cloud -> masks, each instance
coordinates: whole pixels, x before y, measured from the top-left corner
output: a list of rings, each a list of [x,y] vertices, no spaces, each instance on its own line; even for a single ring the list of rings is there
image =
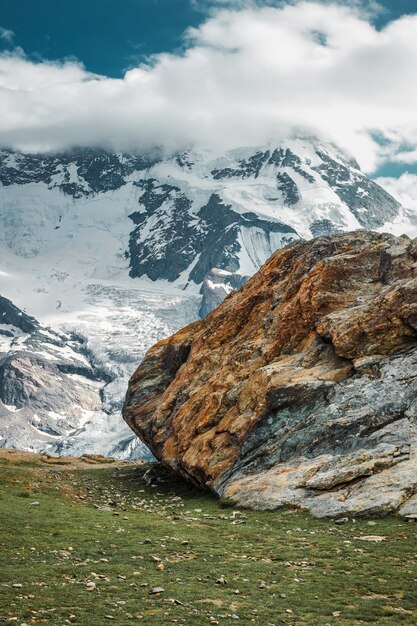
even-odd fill
[[[91,74],[81,64],[71,61],[60,63],[29,61],[23,54],[7,53],[0,55],[0,144],[26,150],[60,149],[73,145],[101,145],[124,149],[147,149],[158,145],[170,151],[196,145],[223,149],[244,145],[259,145],[295,132],[324,135],[350,150],[367,171],[373,171],[382,160],[392,157],[394,147],[406,143],[411,152],[417,147],[417,16],[407,16],[390,23],[382,31],[375,30],[368,12],[353,4],[303,1],[278,7],[247,7],[239,9],[217,9],[199,28],[191,29],[185,34],[185,51],[180,54],[162,54],[127,72],[122,80]]]
[[[375,181],[382,186],[406,208],[414,211],[414,214],[417,210],[417,175],[406,173],[397,178],[391,177],[380,177]]]
[[[200,0],[190,0],[190,3],[195,9],[206,10],[211,7],[224,7],[238,9],[246,8],[263,7],[267,6],[280,8],[289,4],[293,5],[297,4],[297,0],[207,0],[202,7]],[[361,10],[362,14],[370,15],[379,15],[388,11],[376,0],[349,0],[349,7]],[[320,0],[321,5],[334,4],[346,5],[346,0]]]
[[[413,164],[417,163],[417,149],[413,150],[410,150],[402,151],[397,154],[393,155],[392,160],[399,163]]]
[[[15,35],[15,34],[12,30],[4,28],[0,26],[0,40],[4,41],[5,42],[10,43],[12,42]]]

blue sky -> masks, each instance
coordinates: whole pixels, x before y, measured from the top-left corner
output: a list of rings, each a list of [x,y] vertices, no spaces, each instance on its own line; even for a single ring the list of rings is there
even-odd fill
[[[0,27],[13,32],[14,36],[0,38],[1,49],[11,49],[18,45],[32,58],[60,59],[74,57],[80,60],[88,70],[114,77],[122,76],[126,69],[134,66],[149,54],[172,51],[181,47],[183,34],[187,27],[199,25],[205,18],[210,2],[204,0],[2,0],[0,8]],[[380,27],[404,14],[417,12],[417,0],[382,0],[378,3],[385,9],[374,17],[375,23]],[[270,0],[259,4],[280,5],[279,1]],[[354,3],[344,2],[345,6]]]
[[[133,65],[145,55],[165,51],[171,51],[180,45],[183,32],[188,26],[197,24],[202,16],[187,0],[13,0],[9,2],[2,1],[0,11],[0,26],[14,32],[13,44],[23,48],[26,53],[36,58],[60,59],[73,56],[82,61],[88,70],[112,76],[121,76],[126,68]],[[3,47],[10,47],[12,41],[2,41]]]
[[[326,136],[350,151],[369,175],[399,178],[405,172],[417,174],[417,0],[353,0],[347,3],[336,0],[165,0],[0,0],[0,144],[23,150],[59,150],[74,145],[102,145],[118,149],[147,149],[159,145],[170,151],[197,145],[225,149],[242,145],[260,145],[297,131]],[[231,9],[224,18],[220,11],[224,7]],[[184,35],[193,27],[193,35],[187,39]]]

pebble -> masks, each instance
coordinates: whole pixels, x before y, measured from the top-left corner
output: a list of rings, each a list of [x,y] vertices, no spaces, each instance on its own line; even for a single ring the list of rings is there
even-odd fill
[[[149,594],[152,595],[163,593],[165,591],[164,588],[160,587],[154,587],[149,590]]]
[[[34,502],[33,502],[29,505],[32,506],[39,506],[40,504],[40,502],[36,501]]]
[[[341,525],[346,523],[350,520],[349,519],[348,517],[344,517],[334,520],[334,524],[339,525]]]
[[[161,558],[156,555],[151,555],[150,557],[153,562],[160,562],[161,560]]]
[[[226,579],[222,576],[216,580],[216,584],[223,585],[227,584],[227,583]]]
[[[369,536],[364,536],[356,537],[354,538],[363,541],[373,542],[377,543],[382,542],[387,540],[387,536],[373,535],[367,535]]]
[[[163,563],[159,563],[156,567],[156,570],[159,571],[164,571],[165,569],[165,567]]]

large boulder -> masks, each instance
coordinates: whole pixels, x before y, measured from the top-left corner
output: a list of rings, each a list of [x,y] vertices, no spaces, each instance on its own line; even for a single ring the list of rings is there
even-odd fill
[[[363,231],[292,244],[274,254],[256,275],[203,320],[190,325],[152,348],[130,381],[123,418],[164,464],[197,485],[247,506],[268,509],[289,505],[305,508],[318,516],[379,515],[394,511],[409,517],[417,517],[417,298],[417,240]]]

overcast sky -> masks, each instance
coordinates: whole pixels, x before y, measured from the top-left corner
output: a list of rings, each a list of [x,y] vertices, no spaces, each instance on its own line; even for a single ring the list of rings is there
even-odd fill
[[[162,146],[169,151],[197,145],[221,150],[242,145],[259,145],[293,133],[312,134],[327,137],[349,150],[369,174],[393,178],[396,195],[417,187],[413,174],[417,172],[417,11],[416,0],[387,0],[383,3],[315,1],[276,2],[171,0],[61,0],[14,0],[0,7],[0,145],[26,150],[58,150],[74,145],[100,145],[129,150]],[[407,171],[409,176],[395,183]]]

